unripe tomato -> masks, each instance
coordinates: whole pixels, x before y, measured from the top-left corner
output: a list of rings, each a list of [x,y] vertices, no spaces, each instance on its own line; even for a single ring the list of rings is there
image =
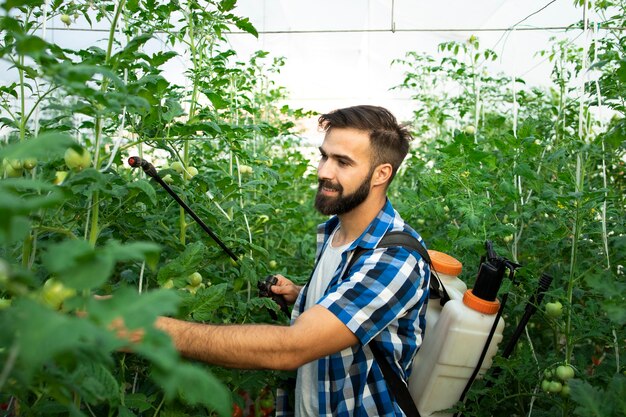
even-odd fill
[[[544,379],[543,381],[542,379],[541,387],[544,392],[549,392],[550,385],[551,381],[546,379]]]
[[[464,129],[464,133],[465,133],[469,135],[474,135],[476,131],[475,127],[472,125],[467,125]]]
[[[9,163],[11,167],[15,170],[21,170],[23,167],[22,161],[21,161],[18,159],[12,159],[14,160],[9,160]]]
[[[65,14],[64,14],[60,16],[61,23],[62,22],[67,26],[69,27],[71,23],[71,18],[69,15]]]
[[[166,281],[161,287],[166,289],[170,289],[174,288],[174,283],[172,279],[170,279]]]
[[[87,150],[83,149],[79,152],[72,148],[68,148],[65,153],[64,157],[66,165],[71,169],[77,170],[81,170],[89,166],[91,162],[91,155]]]
[[[63,283],[57,281],[53,278],[49,278],[44,284],[42,291],[42,298],[45,303],[54,308],[59,309],[64,301],[68,298],[73,296],[77,293],[74,289],[66,287]]]
[[[12,178],[22,177],[22,170],[21,165],[19,169],[14,168],[13,164],[7,161],[5,161],[4,168],[4,173],[5,171],[7,177]]]
[[[271,269],[275,269],[277,266],[277,262],[274,260],[270,260],[269,265],[269,266]]]
[[[172,184],[174,181],[174,180],[169,173],[162,178],[164,182],[168,184]]]
[[[240,165],[239,168],[240,173],[243,175],[251,174],[253,173],[253,169],[251,166],[245,165]]]
[[[555,393],[561,392],[562,388],[563,387],[561,382],[555,381],[550,381],[549,387],[548,388],[548,392]]]
[[[187,180],[189,180],[198,174],[198,171],[196,167],[192,166],[190,166],[184,174],[184,178]]]
[[[28,170],[32,170],[37,164],[37,159],[35,158],[28,158],[24,160],[23,167]]]
[[[58,185],[62,184],[66,178],[68,174],[68,172],[66,171],[56,171],[55,175],[55,179],[53,180],[53,184]]]
[[[187,282],[192,286],[196,287],[201,284],[203,279],[202,275],[198,272],[196,271],[188,276],[187,278]]]
[[[174,161],[170,166],[170,168],[179,173],[183,173],[184,169],[182,163],[179,161]]]
[[[546,305],[545,309],[548,316],[553,318],[557,318],[561,316],[563,307],[561,303],[558,301],[554,301],[556,302],[548,302]]]
[[[563,397],[567,397],[571,394],[570,393],[571,390],[569,385],[566,384],[562,386],[562,390],[560,391],[560,395]]]
[[[574,377],[575,373],[575,372],[574,368],[569,365],[561,365],[557,367],[556,372],[557,377],[563,381],[566,381]]]
[[[196,286],[188,285],[184,288],[192,294],[195,295],[197,291],[201,288],[205,288],[205,284],[204,283],[200,283],[200,284]]]

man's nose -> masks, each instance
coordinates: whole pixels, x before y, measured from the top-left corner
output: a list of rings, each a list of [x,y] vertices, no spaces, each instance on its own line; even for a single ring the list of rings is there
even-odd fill
[[[334,171],[332,167],[332,163],[331,163],[327,160],[321,160],[318,165],[318,171],[317,169],[318,178],[321,179],[330,179],[334,178]]]

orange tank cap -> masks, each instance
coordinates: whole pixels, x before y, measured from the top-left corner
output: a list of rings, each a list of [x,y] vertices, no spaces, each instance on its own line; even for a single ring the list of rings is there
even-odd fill
[[[470,308],[481,313],[488,314],[493,314],[497,313],[500,307],[500,303],[497,299],[494,301],[490,301],[482,299],[474,295],[471,288],[464,293],[463,299],[463,303]]]
[[[428,250],[429,255],[431,259],[434,269],[439,273],[453,276],[457,276],[461,273],[462,269],[462,263],[455,258],[445,253],[433,250]]]

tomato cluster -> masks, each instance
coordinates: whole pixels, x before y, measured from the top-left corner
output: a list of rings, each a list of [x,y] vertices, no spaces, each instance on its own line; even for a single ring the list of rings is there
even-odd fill
[[[546,369],[544,373],[544,378],[541,384],[542,390],[548,393],[553,394],[559,393],[561,396],[566,397],[570,395],[570,388],[567,382],[575,376],[575,370],[570,364],[563,364],[554,369]]]

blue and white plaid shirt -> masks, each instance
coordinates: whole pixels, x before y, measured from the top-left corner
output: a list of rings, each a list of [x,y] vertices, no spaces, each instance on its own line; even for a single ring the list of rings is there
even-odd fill
[[[410,373],[412,361],[421,343],[425,325],[425,315],[431,269],[418,253],[403,247],[375,248],[386,232],[405,231],[415,237],[423,244],[421,237],[402,220],[388,200],[384,207],[360,237],[354,241],[342,255],[342,260],[322,298],[317,303],[336,315],[359,339],[359,344],[318,360],[318,395],[320,416],[404,416],[403,412],[393,398],[368,343],[376,343],[385,354],[394,371],[406,381]],[[339,219],[334,217],[318,227],[316,264],[332,233],[339,223]],[[279,390],[276,416],[293,416],[293,411],[289,409],[286,391]],[[364,254],[358,259],[345,279],[341,280],[345,268],[356,246],[374,250]],[[305,286],[296,301],[292,314],[292,323],[303,312],[308,288]]]

